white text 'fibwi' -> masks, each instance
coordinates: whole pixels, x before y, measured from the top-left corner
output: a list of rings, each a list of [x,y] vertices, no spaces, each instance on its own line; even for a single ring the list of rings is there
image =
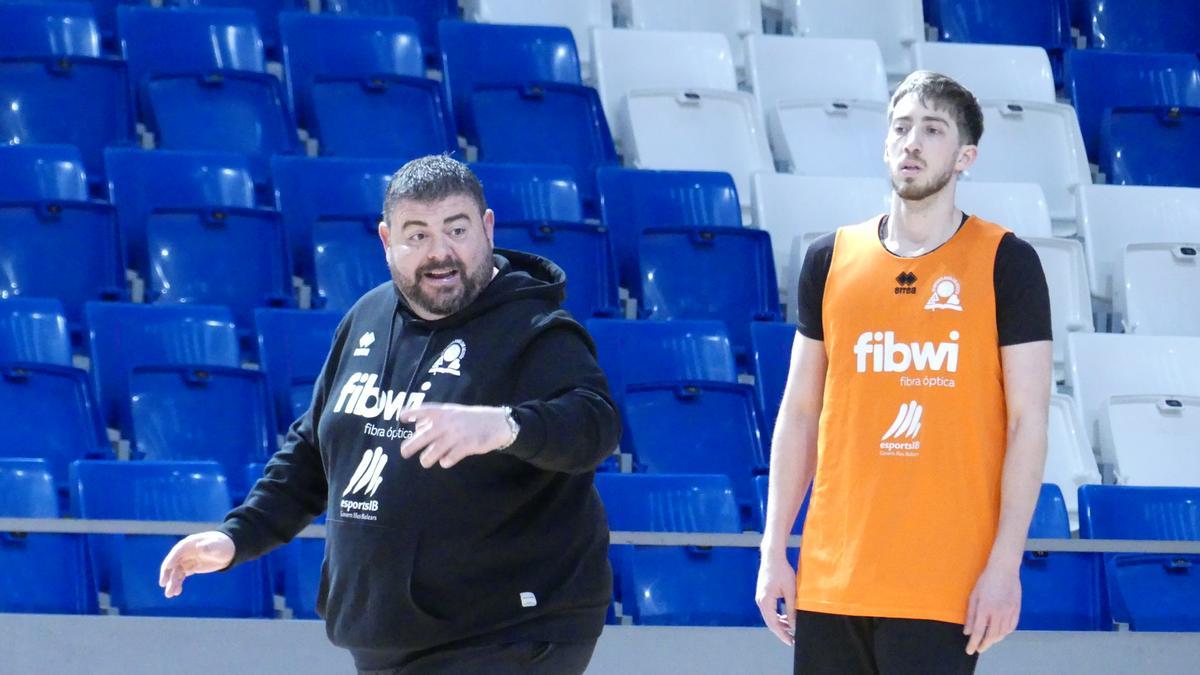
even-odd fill
[[[894,331],[868,331],[860,334],[853,349],[856,359],[856,371],[862,373],[867,371],[901,373],[912,370],[921,371],[946,371],[952,373],[957,371],[959,351],[958,340],[960,336],[959,331],[950,331],[949,336],[950,342],[935,343],[931,342],[917,343],[896,342]]]

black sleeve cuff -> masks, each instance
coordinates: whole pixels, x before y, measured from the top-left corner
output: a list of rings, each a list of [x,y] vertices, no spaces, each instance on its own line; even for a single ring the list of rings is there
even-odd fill
[[[541,453],[545,445],[546,430],[544,421],[529,405],[523,405],[512,408],[512,414],[520,429],[516,439],[510,446],[501,451],[526,461],[531,460]]]

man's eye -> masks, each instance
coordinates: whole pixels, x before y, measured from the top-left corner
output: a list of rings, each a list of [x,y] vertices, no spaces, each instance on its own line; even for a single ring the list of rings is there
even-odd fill
[[[452,236],[458,237],[463,236],[466,232],[466,228],[460,227],[451,230]]]
[[[409,241],[415,242],[420,241],[424,239],[426,235],[420,231],[409,236]]]
[[[927,127],[927,132],[931,134],[936,135],[941,133],[941,130],[935,127],[929,127],[928,129]]]

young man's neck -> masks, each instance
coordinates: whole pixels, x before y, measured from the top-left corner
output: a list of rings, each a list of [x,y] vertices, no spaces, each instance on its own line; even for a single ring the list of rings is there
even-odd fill
[[[890,210],[883,236],[884,245],[894,254],[907,257],[919,256],[934,250],[946,242],[957,232],[962,220],[962,214],[955,205],[955,181],[951,181],[942,190],[920,201],[905,200],[893,191]]]

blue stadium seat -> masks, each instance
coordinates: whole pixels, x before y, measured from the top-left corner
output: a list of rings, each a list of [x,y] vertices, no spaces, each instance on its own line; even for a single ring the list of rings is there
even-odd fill
[[[275,593],[284,596],[287,606],[292,610],[294,619],[318,619],[316,607],[325,548],[324,539],[298,538],[268,553],[266,559]],[[265,473],[266,463],[250,463],[245,468],[246,485],[253,486]],[[314,525],[325,524],[325,514],[313,520]]]
[[[1195,161],[1196,152],[1200,149],[1200,107],[1118,107],[1108,110],[1102,122],[1100,134],[1100,168],[1108,177],[1109,183],[1121,185],[1146,185],[1188,187],[1200,187],[1200,164]]]
[[[240,366],[237,335],[229,308],[197,305],[158,306],[116,303],[89,303],[85,308],[91,359],[91,378],[104,421],[108,426],[128,429],[129,373],[137,365]]]
[[[584,218],[579,193],[574,174],[570,167],[561,165],[509,164],[475,163],[470,167],[482,183],[487,204],[494,211],[497,223],[544,220],[564,222],[583,222]]]
[[[755,386],[764,423],[764,436],[769,441],[772,437],[777,418],[789,371],[793,343],[797,335],[797,328],[794,324],[757,322],[750,325],[751,357],[755,379]]]
[[[60,489],[60,495],[65,497],[67,467],[72,461],[92,457],[111,457],[111,451],[97,406],[93,403],[85,371],[60,365],[16,363],[0,363],[0,457],[39,457],[45,460]]]
[[[400,160],[457,150],[457,138],[440,83],[426,78],[416,21],[407,17],[357,17],[289,12],[280,17],[289,100],[299,125],[319,141],[321,156],[388,157]]]
[[[768,475],[754,476],[755,501],[753,505],[756,519],[756,530],[765,531],[766,516],[768,496]],[[811,487],[803,499],[799,512],[791,530],[791,534],[802,535],[811,496]]]
[[[625,613],[638,625],[760,625],[761,618],[753,601],[758,557],[755,549],[706,547],[614,546],[610,553]],[[741,531],[738,511],[729,477],[718,475],[662,475],[604,474],[596,476],[596,486],[604,503],[611,529],[621,531],[736,533]]]
[[[716,320],[637,321],[613,319],[592,319],[587,322],[587,328],[596,345],[599,363],[606,375],[611,393],[618,405],[622,402],[626,386],[634,384],[694,380],[737,382],[737,368],[725,324]]]
[[[519,85],[477,84],[470,98],[478,141],[479,159],[486,162],[545,163],[563,164],[572,167],[587,213],[593,213],[599,208],[594,173],[597,168],[616,164],[617,158],[609,128],[596,90],[578,85],[551,83],[533,83]]]
[[[255,313],[260,368],[265,372],[274,403],[275,417],[280,432],[285,432],[308,408],[311,402],[314,386],[330,349],[336,328],[342,317],[336,312],[284,309],[257,309]]]
[[[323,0],[324,11],[342,15],[373,16],[401,16],[413,18],[419,26],[422,50],[426,58],[426,64],[431,67],[439,67],[439,45],[438,22],[444,19],[458,18],[458,0]]]
[[[1025,551],[1021,568],[1022,602],[1020,622],[1017,628],[1024,630],[1111,630],[1111,622],[1105,624],[1101,601],[1101,589],[1099,579],[1099,557],[1093,554],[1034,551]],[[1069,518],[1061,490],[1055,484],[1043,484],[1029,530],[1029,538],[1071,539]]]
[[[132,451],[135,458],[151,460],[211,460],[219,462],[228,479],[234,502],[240,502],[249,487],[244,481],[246,463],[264,461],[275,453],[276,427],[265,374],[245,369],[216,366],[195,367],[181,366],[137,366],[132,369],[129,378],[132,433]]]
[[[127,99],[128,85],[125,63],[100,56],[99,35],[90,7],[75,3],[0,3],[0,140],[7,144],[66,144],[78,147],[92,180],[99,181],[103,174],[101,156],[104,146],[131,144],[135,139],[132,107]]]
[[[615,316],[619,310],[619,293],[613,256],[607,230],[604,226],[580,223],[544,221],[513,222],[495,223],[494,238],[496,247],[532,253],[550,259],[564,270],[567,280],[564,307],[576,318]]]
[[[85,201],[90,198],[87,177],[78,148],[68,145],[55,144],[29,145],[0,145],[0,173],[6,177],[0,184],[0,202],[40,199],[50,199],[68,201]]]
[[[521,87],[533,84],[553,83],[581,86],[580,62],[573,37],[568,28],[560,26],[531,26],[491,24],[446,20],[437,24],[442,54],[443,82],[454,113],[457,127],[470,144],[477,144],[480,138],[476,122],[483,116],[504,115],[503,111],[485,106],[473,108],[472,96],[481,85],[504,85]]]
[[[45,298],[11,298],[0,301],[0,362],[22,362],[72,366],[71,342],[62,305],[58,300]]]
[[[109,199],[117,208],[117,218],[128,264],[144,278],[150,273],[149,254],[146,247],[146,227],[151,215],[159,208],[184,208],[207,209],[232,207],[253,208],[256,204],[255,186],[248,157],[232,153],[126,149],[107,149],[104,156],[108,181]]]
[[[252,10],[255,15],[267,57],[273,60],[279,60],[280,36],[280,15],[286,10],[308,10],[308,0],[167,0],[164,4],[170,6],[206,8],[240,8]]]
[[[365,216],[345,215],[320,215],[313,226],[315,281],[313,305],[344,314],[366,292],[391,279],[378,233],[379,216],[374,214]]]
[[[73,614],[95,613],[97,609],[95,586],[88,566],[82,537],[75,535],[32,533],[0,532],[0,613]],[[42,459],[0,459],[0,517],[35,518],[58,518],[60,513],[49,465]]]
[[[295,126],[286,107],[281,83],[266,71],[262,42],[253,12],[242,9],[163,9],[136,7],[119,7],[118,22],[123,54],[129,66],[130,78],[141,118],[156,138],[157,147],[166,149],[238,152],[252,157],[256,183],[267,184],[267,161],[271,154],[294,154],[300,150]],[[162,35],[171,35],[171,40],[163,40]]]
[[[952,42],[1040,46],[1048,51],[1054,69],[1056,83],[1061,82],[1062,56],[1073,44],[1067,0],[938,0],[937,17],[940,41]]]
[[[719,172],[635,170],[604,166],[596,171],[601,220],[609,227],[618,261],[622,285],[632,288],[637,287],[638,271],[637,254],[638,238],[645,227],[662,225],[721,226],[742,226],[741,208],[732,175]]]
[[[323,231],[330,226],[321,219],[354,217],[364,221],[379,221],[389,178],[401,166],[400,162],[391,160],[275,157],[272,162],[276,204],[287,226],[295,272],[310,285],[317,286],[317,276],[314,258],[314,231],[319,226]],[[386,277],[386,266],[378,264],[381,280]],[[370,263],[383,263],[373,256]],[[323,270],[325,277],[335,270]]]
[[[720,473],[731,477],[744,524],[753,528],[754,475],[764,473],[766,468],[753,389],[750,385],[708,381],[678,381],[626,385],[623,400],[626,445],[633,453],[635,470],[647,473]]]
[[[1105,554],[1105,579],[1114,620],[1140,631],[1200,631],[1200,555]],[[1087,539],[1127,539],[1200,541],[1200,488],[1086,485],[1079,488],[1080,537]]]
[[[1200,53],[1200,13],[1194,0],[1087,0],[1087,22],[1092,29],[1088,32],[1091,47],[1124,51]]]
[[[266,618],[274,614],[265,567],[261,561],[246,563],[220,574],[195,575],[187,579],[183,596],[166,599],[157,583],[160,562],[179,537],[163,536],[89,535],[89,550],[100,589],[110,591],[112,604],[124,615]],[[81,518],[220,522],[230,507],[230,495],[220,465],[214,462],[159,462],[79,461],[71,465],[72,504],[76,514]]]
[[[1099,155],[1101,121],[1106,109],[1121,106],[1200,106],[1200,61],[1195,54],[1141,54],[1094,50],[1069,50],[1066,55],[1066,86],[1077,114],[1090,161],[1097,162]]]
[[[643,318],[672,320],[677,319],[719,319],[725,321],[739,360],[749,354],[749,323],[756,321],[781,321],[776,275],[769,234],[761,230],[737,227],[663,227],[645,228],[640,235],[638,254],[640,273],[639,278],[641,306],[639,312]],[[727,270],[738,270],[736,275],[726,274]]]

